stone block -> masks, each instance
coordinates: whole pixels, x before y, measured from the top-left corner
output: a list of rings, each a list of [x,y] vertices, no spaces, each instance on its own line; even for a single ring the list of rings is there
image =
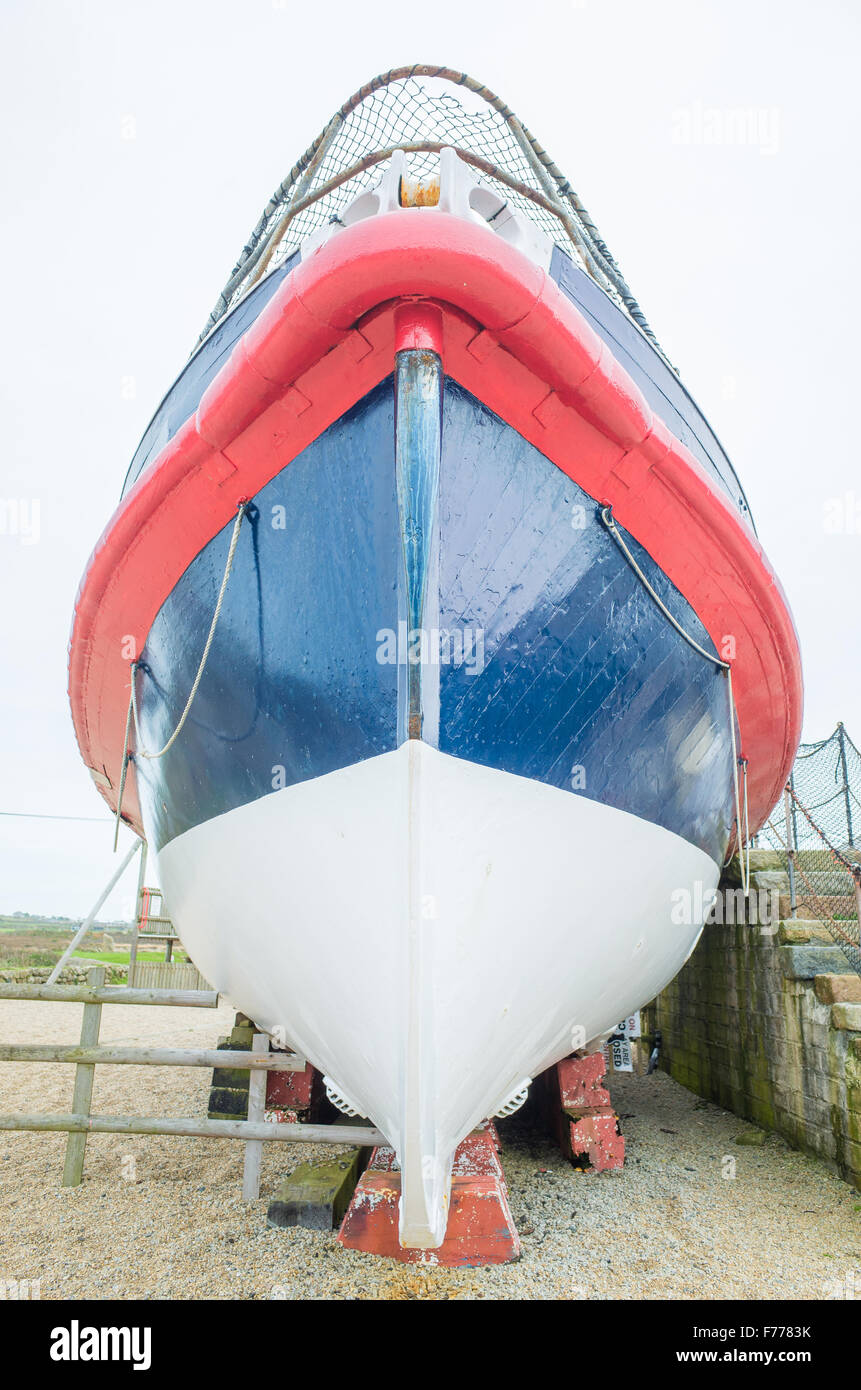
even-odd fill
[[[751,875],[766,871],[783,871],[786,867],[786,857],[781,851],[763,850],[751,850],[749,864]],[[734,887],[741,885],[741,867],[736,854],[724,868],[721,883]]]
[[[835,1029],[861,1033],[861,1003],[835,1003],[831,1010],[831,1024]]]
[[[847,1003],[861,1003],[861,975],[853,974],[827,975],[817,976],[814,981],[814,987],[817,999],[824,1004]]]
[[[817,1101],[822,1101],[831,1105],[838,1082],[833,1076],[827,1073],[808,1072],[806,1076],[805,1083],[805,1093]]]
[[[833,938],[824,924],[818,921],[798,919],[783,920],[779,926],[777,935],[780,944],[799,944],[817,941],[833,945]]]
[[[836,946],[831,947],[824,945],[787,945],[778,947],[783,972],[787,977],[798,980],[814,979],[818,974],[842,974],[850,972],[852,968],[843,952]]]

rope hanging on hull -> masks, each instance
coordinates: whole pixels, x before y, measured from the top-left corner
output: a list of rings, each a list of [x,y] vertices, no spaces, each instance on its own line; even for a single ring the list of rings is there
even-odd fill
[[[115,827],[114,850],[116,850],[128,764],[130,759],[129,740],[133,721],[135,734],[135,755],[150,760],[158,760],[167,753],[179,735],[188,717],[203,677],[223,605],[228,582],[232,569],[242,523],[250,504],[247,499],[240,502],[232,533],[225,567],[216,604],[198,669],[184,708],[172,733],[160,750],[154,751],[145,750],[140,730],[136,696],[135,679],[139,663],[136,659],[130,665],[130,696],[126,722],[121,773],[118,796]]]
[[[730,725],[733,759],[733,778],[736,813],[737,838],[742,890],[745,896],[749,894],[750,878],[750,832],[747,777],[748,760],[739,754],[736,731],[737,715],[733,691],[731,664],[710,652],[695,640],[681,625],[660,597],[643,571],[615,523],[610,504],[598,508],[599,518],[614,540],[642,584],[662,613],[681,637],[700,655],[726,673],[730,712]]]

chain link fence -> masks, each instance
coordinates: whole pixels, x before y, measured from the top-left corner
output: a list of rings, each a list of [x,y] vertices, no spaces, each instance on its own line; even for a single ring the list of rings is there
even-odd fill
[[[854,968],[861,973],[861,937],[859,933],[859,911],[861,907],[861,753],[840,722],[829,739],[800,746],[785,795],[755,839],[755,848],[777,851],[784,863],[789,880],[790,916],[823,922]]]

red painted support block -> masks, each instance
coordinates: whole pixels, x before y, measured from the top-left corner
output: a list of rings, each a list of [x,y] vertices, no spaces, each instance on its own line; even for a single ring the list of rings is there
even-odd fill
[[[560,1102],[563,1109],[588,1109],[611,1104],[610,1095],[601,1083],[607,1069],[602,1051],[583,1057],[569,1057],[558,1063],[556,1069],[558,1082]]]
[[[502,1147],[495,1121],[492,1119],[487,1119],[478,1124],[477,1131],[488,1134],[491,1138],[495,1150],[498,1154]]]
[[[457,1267],[471,1267],[512,1262],[520,1257],[520,1244],[509,1206],[503,1172],[495,1151],[494,1132],[478,1130],[461,1142],[454,1159],[448,1228],[442,1246],[428,1250],[401,1248],[398,1239],[398,1209],[400,1194],[400,1177],[393,1149],[386,1147],[375,1149],[369,1165],[358,1184],[337,1237],[343,1246],[395,1259],[403,1263]]]
[[[265,1118],[266,1122],[282,1124],[283,1123],[300,1123],[300,1115],[294,1110],[288,1108],[274,1107],[266,1106],[265,1113]]]
[[[573,1156],[587,1155],[591,1169],[597,1171],[622,1167],[624,1163],[625,1145],[623,1136],[619,1133],[617,1118],[611,1107],[582,1113],[577,1119],[569,1119],[569,1132],[568,1139]]]
[[[270,1071],[267,1075],[266,1098],[266,1110],[276,1112],[293,1112],[294,1117],[301,1113],[304,1118],[310,1118],[315,1112],[323,1092],[322,1077],[309,1062],[302,1072]]]
[[[602,1052],[583,1057],[570,1057],[560,1062],[549,1074],[548,1087],[552,1127],[564,1154],[575,1163],[585,1156],[592,1171],[623,1167],[625,1147],[608,1091],[602,1083],[607,1068]]]

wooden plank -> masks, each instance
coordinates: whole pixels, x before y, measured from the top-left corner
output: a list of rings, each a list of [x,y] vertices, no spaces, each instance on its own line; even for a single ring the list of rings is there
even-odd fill
[[[127,976],[128,986],[132,987],[136,984],[137,963],[138,941],[138,933],[135,925],[130,947],[130,956]]]
[[[187,1049],[131,1048],[106,1045],[87,1047],[72,1045],[26,1044],[0,1044],[0,1061],[82,1063],[118,1065],[154,1065],[217,1068],[225,1065],[238,1070],[258,1071],[301,1072],[305,1070],[306,1060],[290,1054],[276,1053],[261,1055],[245,1051],[229,1051],[214,1049]]]
[[[328,1143],[348,1145],[376,1146],[387,1142],[378,1129],[341,1125],[287,1124],[272,1123],[250,1124],[246,1121],[216,1121],[193,1118],[157,1118],[126,1116],[93,1116],[68,1112],[38,1115],[24,1112],[0,1115],[0,1131],[71,1132],[156,1135],[188,1137],[232,1138],[246,1142],[251,1139],[286,1142]]]
[[[77,1186],[81,1183],[86,1145],[86,1132],[69,1133],[66,1149],[62,1186]],[[89,1115],[91,1103],[95,1069],[95,1065],[82,1063],[76,1066],[73,1097],[73,1113]],[[98,1043],[102,1005],[98,1003],[84,1004],[80,1043],[83,1048],[94,1046]],[[95,967],[88,972],[88,984],[95,989],[104,984],[105,967]]]
[[[267,1225],[282,1228],[297,1226],[317,1230],[330,1230],[339,1225],[345,1214],[370,1150],[357,1148],[343,1156],[301,1164],[281,1184],[267,1211]]]
[[[253,1139],[247,1142],[245,1147],[243,1177],[243,1200],[248,1202],[257,1200],[259,1196],[260,1175],[262,1158],[262,1141]],[[264,1121],[267,1076],[265,1072],[252,1070],[249,1082],[247,1122],[253,1125],[258,1125]],[[256,1033],[252,1040],[252,1052],[260,1056],[268,1056],[269,1048],[269,1036],[263,1033]]]
[[[134,988],[139,989],[160,990],[171,989],[208,991],[213,987],[205,980],[193,963],[153,961],[139,955],[135,969]]]
[[[127,985],[132,988],[136,983],[138,940],[140,919],[141,919],[146,869],[148,854],[148,846],[146,840],[142,841],[137,890],[135,920],[132,930],[132,939],[130,951],[130,959],[127,980]]]
[[[154,990],[123,987],[106,987],[42,985],[1,984],[0,989],[0,999],[37,1000],[52,1002],[78,1002],[87,1004],[98,1003],[217,1008],[218,1004],[217,991],[177,990]]]

